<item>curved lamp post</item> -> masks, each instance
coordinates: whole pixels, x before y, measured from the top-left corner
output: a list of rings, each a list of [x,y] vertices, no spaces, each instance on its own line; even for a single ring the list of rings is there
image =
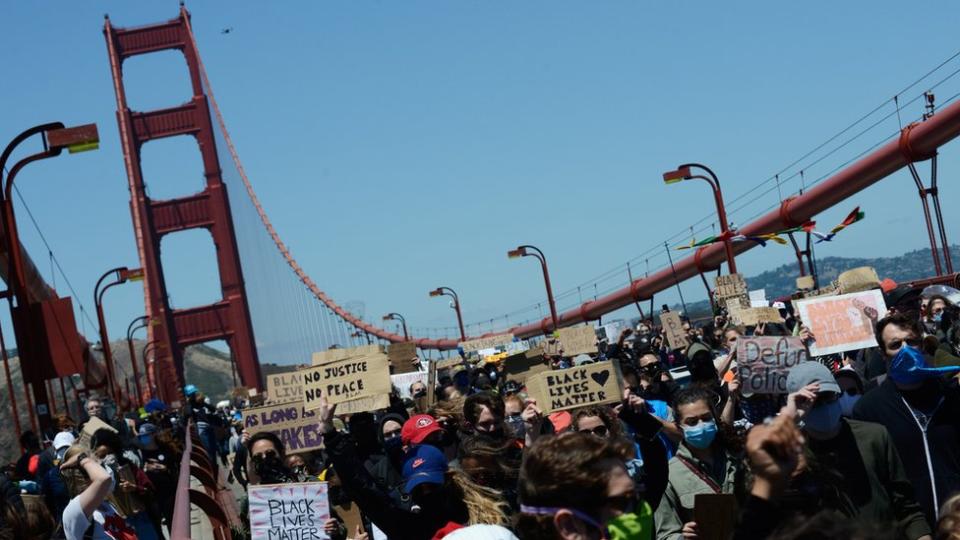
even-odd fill
[[[555,303],[552,291],[548,269],[544,254],[541,250],[531,245],[522,245],[514,250],[507,251],[508,258],[517,258],[529,256],[533,256],[539,260],[541,265],[549,304],[553,329],[557,330],[559,326]]]
[[[401,321],[402,326],[405,340],[409,342],[409,335],[407,330],[407,326],[404,317],[397,313],[393,312],[383,316],[383,321],[392,320],[397,320]]]
[[[453,308],[456,313],[460,333],[461,341],[466,341],[466,340],[459,299],[457,293],[452,289],[448,287],[439,287],[431,292],[430,290],[429,297],[450,296],[453,300]]]
[[[116,377],[112,354],[106,326],[102,302],[104,293],[112,287],[131,281],[138,281],[143,279],[143,269],[137,268],[132,270],[125,267],[118,267],[108,271],[102,275],[95,285],[94,297],[98,320],[100,337],[107,371],[108,390],[114,398],[119,407],[121,390],[116,382]],[[114,276],[114,280],[104,285],[104,281],[110,276]]]
[[[714,196],[728,264],[728,270],[731,275],[737,273],[731,238],[719,181],[711,169],[701,164],[695,163],[688,163],[679,166],[676,170],[665,172],[663,178],[665,184],[671,184],[692,179],[700,179],[705,181],[711,186]],[[692,168],[697,168],[706,172],[708,176],[693,173]]]

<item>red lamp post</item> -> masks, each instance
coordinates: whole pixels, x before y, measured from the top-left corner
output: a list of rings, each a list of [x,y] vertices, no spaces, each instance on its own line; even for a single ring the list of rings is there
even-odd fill
[[[392,320],[397,320],[401,321],[405,341],[409,341],[409,335],[407,330],[407,326],[404,317],[397,313],[393,312],[383,316],[383,321]]]
[[[559,326],[555,303],[552,291],[548,268],[543,252],[534,246],[530,245],[522,245],[514,250],[510,250],[507,254],[510,259],[522,257],[533,256],[539,260],[541,265],[551,314],[551,318],[554,330],[558,330]]]
[[[675,170],[664,173],[663,178],[665,185],[691,179],[701,179],[710,184],[713,192],[719,220],[730,274],[737,273],[731,238],[719,181],[711,169],[703,165],[695,163],[688,163],[680,166]],[[710,176],[705,176],[701,174],[693,174],[690,168],[700,168]]]
[[[453,309],[455,310],[458,322],[461,339],[461,341],[466,341],[464,326],[461,311],[459,299],[457,293],[452,289],[448,287],[439,287],[431,292],[430,290],[429,297],[446,296],[450,296],[453,300]]]
[[[116,376],[105,320],[102,302],[104,293],[111,287],[131,281],[138,281],[143,279],[143,270],[139,268],[131,270],[125,267],[118,267],[108,271],[100,277],[95,286],[94,295],[95,305],[98,318],[99,330],[107,373],[108,392],[113,396],[118,407],[121,402],[121,390],[116,381]],[[105,279],[113,275],[115,279],[101,288]]]
[[[138,329],[146,328],[149,324],[149,320],[147,316],[142,316],[133,320],[128,327],[127,332],[127,340],[128,348],[134,379],[134,387],[136,394],[137,403],[143,405],[143,397],[137,364],[137,359],[133,343],[133,335]],[[146,365],[144,369],[146,373]]]

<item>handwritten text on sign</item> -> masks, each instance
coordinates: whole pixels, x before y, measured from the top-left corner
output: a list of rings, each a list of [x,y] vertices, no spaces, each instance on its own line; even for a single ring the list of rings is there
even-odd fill
[[[505,345],[513,341],[513,334],[501,334],[462,342],[458,345],[463,351],[465,353]]]
[[[794,303],[803,323],[809,328],[815,337],[815,341],[811,346],[811,354],[817,356],[876,346],[874,331],[877,321],[885,316],[887,311],[881,291],[876,289],[855,293],[799,300]]]
[[[266,394],[267,400],[273,403],[285,403],[302,399],[302,375],[296,371],[272,374],[266,377],[267,389]]]
[[[304,382],[303,387],[304,406],[309,410],[319,407],[320,396],[325,396],[330,404],[334,404],[381,394],[389,394],[391,390],[388,363],[383,355],[353,358],[320,366],[314,366],[301,370]]]
[[[790,336],[760,336],[738,338],[737,345],[738,373],[742,384],[741,391],[751,393],[775,394],[786,393],[786,380],[792,367],[809,359],[801,338]]]
[[[564,328],[558,329],[558,339],[560,340],[564,356],[571,357],[581,354],[591,354],[599,352],[596,345],[597,338],[594,328],[589,325]]]
[[[667,340],[670,348],[675,350],[679,349],[683,349],[690,345],[686,332],[683,328],[682,321],[678,313],[674,312],[665,312],[660,315],[661,324],[667,336]]]
[[[251,536],[253,540],[320,540],[329,538],[324,531],[324,523],[330,518],[330,514],[326,482],[267,485],[249,485],[249,512]]]
[[[244,430],[252,435],[262,431],[270,432],[278,436],[284,444],[287,453],[291,454],[310,451],[323,448],[323,442],[322,435],[319,431],[315,411],[304,409],[302,401],[290,403],[243,409]]]
[[[528,394],[535,399],[540,409],[545,413],[580,407],[585,405],[615,403],[622,399],[622,388],[621,377],[618,367],[609,361],[605,361],[566,369],[542,372],[527,379]]]

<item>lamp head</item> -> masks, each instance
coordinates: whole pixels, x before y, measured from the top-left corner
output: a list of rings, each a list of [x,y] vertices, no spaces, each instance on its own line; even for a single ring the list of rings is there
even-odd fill
[[[437,289],[430,291],[429,295],[430,297],[434,297],[441,296],[443,293],[441,289],[442,288],[437,288]]]
[[[691,176],[691,172],[689,167],[682,167],[675,170],[663,173],[663,179],[665,184],[670,184],[689,179]]]
[[[70,153],[74,153],[98,149],[99,145],[99,137],[96,124],[88,124],[69,128],[54,129],[46,132],[46,136],[48,147],[52,150],[60,151],[66,148]]]
[[[526,255],[526,249],[522,247],[519,247],[516,249],[508,251],[507,255],[510,259],[522,257]]]
[[[386,321],[394,319],[393,314],[387,314],[382,317],[382,320]]]
[[[131,269],[123,268],[119,270],[119,277],[120,281],[124,282],[131,281],[142,281],[144,278],[144,270],[141,268],[137,268]]]

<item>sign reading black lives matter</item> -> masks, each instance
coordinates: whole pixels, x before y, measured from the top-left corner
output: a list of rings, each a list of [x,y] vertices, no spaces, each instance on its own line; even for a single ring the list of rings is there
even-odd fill
[[[249,485],[249,510],[250,532],[252,540],[321,540],[329,538],[324,529],[324,524],[330,517],[328,494],[328,486],[326,482],[256,485]]]
[[[330,404],[335,404],[383,394],[389,394],[392,388],[388,363],[384,355],[376,355],[348,359],[318,366],[313,366],[299,370],[303,377],[303,390],[304,408],[309,409],[318,409],[321,396],[325,396]]]
[[[738,339],[737,356],[738,372],[741,382],[740,392],[764,394],[786,394],[786,380],[791,369],[800,363],[808,360],[808,353],[801,338],[792,336],[759,336],[749,337],[743,336]]]
[[[621,374],[618,365],[609,361],[604,361],[566,369],[545,371],[526,379],[528,395],[536,400],[539,408],[545,413],[581,407],[587,405],[617,403],[621,401],[623,391]]]

